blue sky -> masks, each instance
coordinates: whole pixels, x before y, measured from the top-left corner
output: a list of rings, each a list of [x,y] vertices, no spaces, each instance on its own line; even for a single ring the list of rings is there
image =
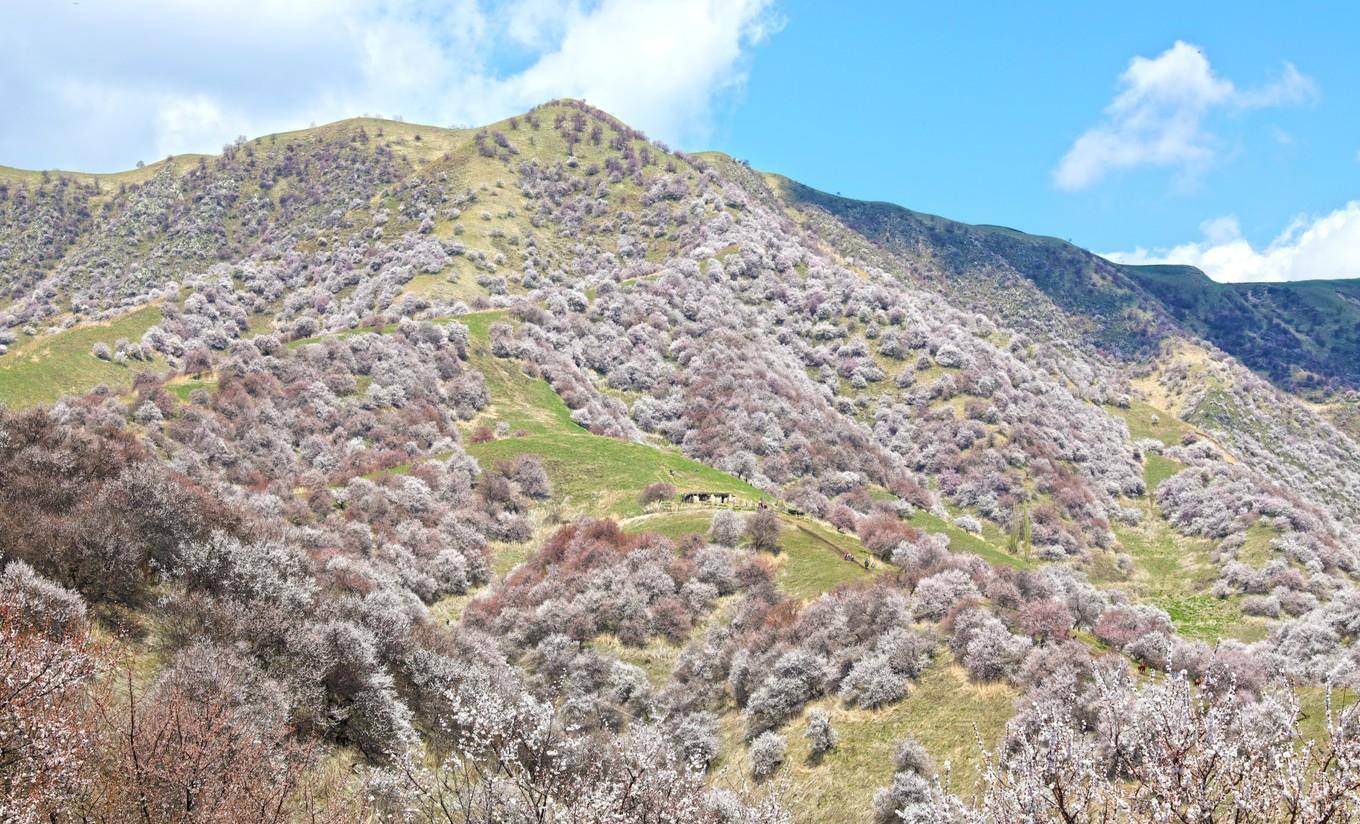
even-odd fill
[[[817,187],[861,198],[886,200],[965,221],[996,223],[1066,238],[1097,251],[1156,249],[1202,240],[1201,223],[1220,244],[1232,239],[1230,218],[1235,217],[1242,238],[1261,251],[1296,220],[1330,216],[1360,194],[1360,53],[1360,4],[1153,3],[1123,4],[1060,3],[912,4],[884,3],[875,8],[796,1],[780,5],[785,27],[758,48],[741,98],[721,117],[713,142],[759,166],[789,174]],[[1104,111],[1119,91],[1119,79],[1135,56],[1157,58],[1180,40],[1200,48],[1214,75],[1246,94],[1280,82],[1286,61],[1312,82],[1312,94],[1211,107],[1200,120],[1209,154],[1195,169],[1147,163],[1119,170],[1075,190],[1055,186],[1054,171],[1077,138],[1106,119]],[[1360,233],[1345,235],[1353,253],[1334,262],[1351,269],[1312,273],[1360,276]]]
[[[990,222],[1061,237],[1124,260],[1193,262],[1223,281],[1360,274],[1360,82],[1360,59],[1353,54],[1360,16],[1356,4],[1142,3],[1125,11],[1091,3],[832,3],[791,0],[235,0],[83,0],[79,3],[10,0],[0,30],[10,47],[0,52],[0,165],[109,171],[177,152],[216,151],[228,140],[369,112],[442,125],[486,123],[555,96],[584,97],[675,146],[720,149],[831,192],[884,200],[970,222]]]

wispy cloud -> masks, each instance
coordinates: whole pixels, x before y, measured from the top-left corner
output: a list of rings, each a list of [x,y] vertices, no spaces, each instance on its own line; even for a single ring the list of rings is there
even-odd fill
[[[1217,153],[1217,139],[1205,126],[1206,116],[1215,111],[1240,111],[1303,103],[1317,98],[1316,83],[1287,61],[1276,79],[1258,88],[1239,89],[1233,82],[1216,74],[1200,48],[1179,40],[1172,47],[1154,58],[1136,56],[1119,78],[1119,92],[1106,107],[1104,120],[1078,137],[1053,171],[1053,182],[1060,189],[1072,191],[1091,187],[1115,170],[1146,166],[1174,169],[1181,185],[1191,184],[1212,165]]]
[[[0,125],[0,164],[111,170],[174,152],[214,151],[239,134],[255,134],[367,113],[442,125],[484,123],[558,96],[584,97],[654,136],[682,145],[704,140],[711,128],[715,105],[743,84],[755,47],[780,28],[771,0],[291,0],[287,4],[264,0],[128,0],[124,3],[53,3],[20,0],[6,11],[6,34],[22,47],[0,50],[0,82],[7,113]]]
[[[1104,256],[1117,262],[1135,264],[1169,263],[1194,265],[1216,280],[1224,282],[1297,280],[1326,277],[1360,277],[1360,201],[1351,201],[1341,208],[1320,216],[1299,216],[1266,246],[1258,249],[1243,237],[1238,221],[1234,216],[1219,217],[1201,224],[1201,240],[1167,248],[1108,253]]]

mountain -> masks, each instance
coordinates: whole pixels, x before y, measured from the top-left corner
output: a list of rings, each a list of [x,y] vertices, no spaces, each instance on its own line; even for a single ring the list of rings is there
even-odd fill
[[[39,697],[0,706],[0,729],[59,729],[0,785],[31,816],[75,809],[88,820],[124,820],[149,804],[177,821],[210,796],[226,820],[529,820],[589,811],[593,820],[780,821],[1012,818],[978,742],[1038,795],[1070,781],[1153,816],[1163,773],[1117,783],[1097,735],[1139,742],[1142,770],[1175,769],[1153,729],[1186,728],[1212,764],[1223,734],[1263,757],[1237,760],[1264,809],[1279,809],[1277,765],[1307,739],[1345,764],[1360,763],[1349,721],[1322,729],[1326,685],[1355,681],[1360,459],[1354,432],[1353,283],[1224,286],[1190,270],[1121,266],[1061,241],[828,195],[716,153],[677,153],[580,101],[556,101],[485,128],[456,130],[364,118],[232,144],[215,156],[176,157],[120,175],[0,170],[0,622],[13,671],[41,672]],[[1041,771],[1056,746],[1088,747],[1057,780]],[[1324,793],[1350,774],[1300,766]],[[1196,784],[1216,793],[1229,773]]]
[[[1009,316],[1012,323],[1023,324],[1030,313],[1040,314],[1046,324],[1054,313],[1048,301],[1072,322],[1080,335],[1111,355],[1132,362],[1148,357],[1167,338],[1187,335],[1203,338],[1283,388],[1323,397],[1338,390],[1356,389],[1360,373],[1360,280],[1319,280],[1279,283],[1218,284],[1191,266],[1132,266],[1115,264],[1055,238],[1033,236],[1004,227],[964,224],[882,203],[869,203],[834,197],[788,181],[785,188],[791,201],[824,210],[875,244],[907,259],[918,258],[924,278],[958,298]],[[1033,290],[1018,284],[1018,277],[1028,281],[1049,300],[1019,303],[1016,293]]]
[[[1282,387],[1318,394],[1337,388],[1355,389],[1360,378],[1360,280],[1315,280],[1275,283],[1218,284],[1193,267],[1159,266],[1124,267],[1146,290],[1156,296],[1169,313],[1188,330],[1208,340]]]

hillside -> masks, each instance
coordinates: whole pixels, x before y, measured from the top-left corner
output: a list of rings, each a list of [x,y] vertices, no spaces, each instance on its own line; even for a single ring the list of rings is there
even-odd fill
[[[830,196],[715,154],[675,153],[596,108],[559,100],[482,129],[450,130],[364,118],[231,144],[219,156],[179,158],[116,176],[0,172],[0,593],[0,625],[29,666],[60,658],[61,737],[31,756],[23,804],[117,821],[151,797],[176,821],[186,800],[215,794],[225,820],[526,820],[589,809],[596,820],[712,822],[964,820],[966,805],[999,804],[983,749],[1030,777],[1019,757],[1097,729],[1152,730],[1170,706],[1259,739],[1261,718],[1317,717],[1326,687],[1355,681],[1360,459],[1353,428],[1351,282],[1223,288],[1189,272],[1119,266],[1057,240]],[[1281,759],[1306,736],[1336,751],[1352,744],[1288,721],[1259,750]],[[4,715],[37,724],[39,700]]]
[[[1355,389],[1360,382],[1360,280],[1316,280],[1275,283],[1218,284],[1193,267],[1127,266],[1122,268],[1158,299],[1170,314],[1189,331],[1207,340],[1282,387],[1325,396],[1328,389]]]
[[[1188,335],[1205,339],[1286,390],[1322,397],[1360,386],[1360,280],[1322,280],[1280,283],[1218,284],[1191,266],[1120,266],[1056,238],[1029,235],[1006,227],[964,224],[892,205],[842,199],[788,181],[783,190],[791,203],[811,205],[830,214],[913,269],[924,283],[1030,331],[1078,337],[1126,363],[1144,360],[1169,338]],[[1053,329],[1061,317],[1064,329]]]

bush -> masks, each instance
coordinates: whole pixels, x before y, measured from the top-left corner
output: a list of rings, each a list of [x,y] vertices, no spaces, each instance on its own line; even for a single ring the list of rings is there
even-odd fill
[[[779,552],[779,547],[778,541],[782,532],[782,525],[777,515],[771,509],[760,509],[745,518],[744,533],[753,549],[770,552]]]
[[[707,712],[700,712],[684,716],[674,723],[671,729],[671,735],[687,763],[706,769],[716,757],[720,748],[718,735],[719,723],[716,716]]]
[[[904,820],[900,812],[916,806],[926,804],[930,799],[931,786],[926,779],[913,772],[899,772],[894,775],[890,785],[877,791],[873,799],[874,819],[877,824],[896,824]]]
[[[810,752],[814,758],[819,758],[837,745],[839,736],[832,726],[827,712],[821,709],[812,709],[808,715],[808,721],[804,736],[809,742]]]
[[[676,494],[676,486],[665,482],[657,482],[647,486],[639,496],[639,501],[641,505],[645,507],[653,503],[669,500],[674,498]]]
[[[745,706],[749,736],[771,730],[800,711],[807,701],[814,696],[819,688],[826,661],[807,649],[795,648],[782,655],[776,662],[770,675],[751,695]]]
[[[1018,618],[1018,622],[1023,631],[1041,641],[1061,640],[1066,638],[1074,624],[1074,620],[1069,610],[1060,602],[1050,599],[1028,601],[1021,609]]]
[[[841,684],[839,695],[845,703],[868,708],[874,708],[898,701],[907,695],[908,688],[905,676],[894,670],[886,656],[879,655],[862,659],[856,662]]]
[[[1172,625],[1166,613],[1150,605],[1117,605],[1109,608],[1102,613],[1094,628],[1097,638],[1112,646],[1120,649],[1133,640],[1148,632],[1160,631],[1168,634],[1172,632]]]
[[[551,496],[551,485],[546,472],[539,458],[534,455],[524,454],[517,457],[511,464],[505,473],[514,479],[524,494],[536,499],[545,499]]]
[[[914,592],[914,615],[919,619],[938,620],[943,617],[948,610],[964,599],[979,593],[971,578],[965,573],[956,569],[949,569],[922,579],[918,584]]]
[[[4,606],[14,609],[15,617],[28,626],[53,637],[72,635],[83,630],[86,625],[86,612],[84,603],[78,595],[40,576],[26,563],[16,560],[5,566],[0,576],[0,595]]]
[[[928,778],[934,775],[935,771],[934,761],[924,747],[913,738],[906,738],[899,745],[894,755],[894,766],[896,771],[913,773]]]
[[[890,513],[880,512],[860,519],[857,525],[857,532],[865,546],[877,556],[885,560],[890,559],[894,550],[903,542],[919,539],[920,532],[902,521],[900,518]]]
[[[954,519],[954,524],[961,529],[972,534],[982,534],[982,523],[975,517],[968,515],[962,515]]]
[[[985,682],[1005,680],[1017,671],[1032,648],[1031,640],[1002,631],[986,631],[970,642],[964,656],[963,663],[972,679]]]
[[[786,757],[787,745],[784,737],[772,732],[765,732],[756,738],[750,746],[749,754],[752,766],[752,776],[761,779],[769,776],[782,764]]]
[[[720,510],[713,515],[710,525],[709,536],[713,542],[728,547],[735,546],[740,539],[743,529],[742,519],[735,512],[728,510]]]

